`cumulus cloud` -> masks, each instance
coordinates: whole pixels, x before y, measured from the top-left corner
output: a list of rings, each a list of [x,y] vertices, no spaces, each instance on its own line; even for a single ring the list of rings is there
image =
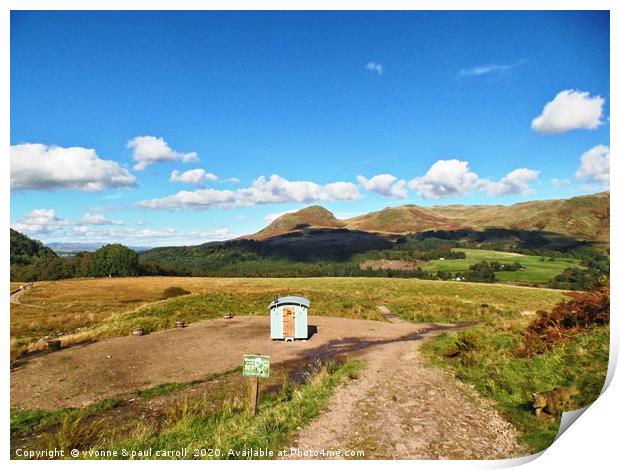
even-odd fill
[[[538,133],[543,134],[555,134],[564,132],[575,129],[597,129],[602,123],[603,106],[605,99],[599,96],[590,96],[590,92],[584,92],[570,89],[562,91],[556,95],[554,99],[546,104],[541,115],[535,118],[531,124],[531,128]]]
[[[10,226],[14,229],[28,235],[46,239],[50,241],[77,242],[101,242],[105,243],[118,242],[126,244],[155,246],[163,243],[168,244],[198,244],[208,241],[228,239],[235,236],[228,227],[224,227],[207,230],[180,231],[174,228],[168,227],[157,229],[129,227],[120,227],[124,222],[107,219],[97,214],[86,214],[81,219],[71,220],[58,217],[54,209],[35,209],[20,218]]]
[[[406,182],[403,180],[398,180],[395,176],[388,174],[381,174],[371,177],[373,178],[368,179],[362,175],[358,175],[357,180],[364,190],[376,192],[384,196],[403,199],[407,197]]]
[[[58,218],[54,209],[35,209],[19,219],[11,226],[13,229],[26,234],[31,235],[49,234],[70,223],[69,220]]]
[[[86,239],[90,242],[100,241],[105,243],[118,242],[130,245],[150,246],[178,244],[186,245],[199,244],[207,241],[224,240],[234,236],[227,227],[209,230],[187,231],[179,231],[174,228],[168,227],[160,229],[134,228],[97,228],[81,225],[77,225],[55,234],[55,238],[74,242]]]
[[[415,178],[408,182],[410,188],[414,190],[423,198],[434,199],[459,195],[475,191],[482,191],[492,195],[525,194],[532,192],[530,183],[538,178],[538,171],[525,168],[515,169],[496,182],[481,178],[474,172],[470,170],[468,162],[455,159],[449,160],[439,160],[433,164],[424,176]]]
[[[189,170],[182,173],[176,169],[171,173],[170,180],[172,182],[188,184],[192,184],[198,186],[202,186],[205,182],[210,181],[215,181],[219,178],[215,174],[206,172],[204,169],[199,168],[197,169]]]
[[[597,145],[582,154],[580,165],[575,174],[577,179],[584,180],[591,182],[598,182],[602,183],[605,189],[609,189],[610,175],[610,150],[608,146],[604,145]]]
[[[409,183],[409,187],[415,191],[424,198],[434,199],[456,195],[479,188],[481,184],[479,176],[470,170],[468,162],[455,159],[449,160],[439,160],[433,164],[424,176],[414,178]]]
[[[176,209],[187,208],[200,209],[246,207],[264,204],[293,202],[306,203],[317,201],[338,200],[354,200],[360,197],[358,189],[353,183],[343,182],[338,182],[321,185],[308,181],[290,181],[277,175],[273,175],[267,180],[263,175],[253,182],[251,187],[234,190],[201,189],[193,191],[183,191],[167,197],[142,201],[138,203],[139,207],[158,209]]]
[[[160,137],[148,136],[138,136],[128,141],[127,148],[132,150],[132,159],[137,162],[133,168],[136,170],[144,170],[150,164],[179,160],[183,162],[190,162],[198,160],[198,155],[196,152],[182,153],[172,149],[164,139]]]
[[[374,61],[367,62],[366,69],[370,71],[375,72],[379,75],[382,76],[384,70],[382,64],[375,63]]]
[[[529,184],[537,179],[540,171],[533,170],[526,168],[520,168],[512,171],[502,178],[497,182],[484,182],[483,187],[486,192],[492,195],[523,194],[527,194],[533,191],[530,187]]]
[[[92,225],[122,225],[125,223],[120,220],[116,220],[107,218],[100,214],[93,214],[87,213],[83,216],[82,220],[84,223]]]
[[[131,173],[116,162],[99,158],[95,150],[79,147],[60,147],[34,143],[11,145],[10,152],[11,190],[30,190],[71,189],[85,191],[100,191],[107,187],[114,188],[136,185],[136,178]]]

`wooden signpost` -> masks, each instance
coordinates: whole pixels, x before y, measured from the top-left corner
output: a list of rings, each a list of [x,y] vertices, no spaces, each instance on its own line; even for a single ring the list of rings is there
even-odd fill
[[[259,390],[258,383],[259,377],[265,378],[269,377],[270,365],[270,360],[269,356],[253,355],[243,355],[243,376],[250,377],[252,389],[251,390],[251,412],[252,416],[256,416],[257,410],[258,396]]]

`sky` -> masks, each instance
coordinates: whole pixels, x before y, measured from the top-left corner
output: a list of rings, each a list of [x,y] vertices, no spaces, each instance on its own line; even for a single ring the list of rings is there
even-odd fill
[[[344,218],[403,204],[507,204],[536,199],[563,198],[609,190],[609,16],[607,12],[76,12],[13,11],[11,15],[11,227],[44,242],[123,243],[133,246],[197,244],[256,232],[280,214],[317,204]]]

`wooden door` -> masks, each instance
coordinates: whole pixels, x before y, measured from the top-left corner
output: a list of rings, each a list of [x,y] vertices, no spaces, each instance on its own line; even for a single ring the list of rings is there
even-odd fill
[[[290,337],[295,337],[295,307],[283,307],[283,335],[285,338]]]

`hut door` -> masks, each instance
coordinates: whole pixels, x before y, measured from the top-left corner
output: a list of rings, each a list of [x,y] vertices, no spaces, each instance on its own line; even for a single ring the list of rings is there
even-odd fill
[[[285,338],[290,337],[295,337],[295,307],[283,307],[283,335]]]

